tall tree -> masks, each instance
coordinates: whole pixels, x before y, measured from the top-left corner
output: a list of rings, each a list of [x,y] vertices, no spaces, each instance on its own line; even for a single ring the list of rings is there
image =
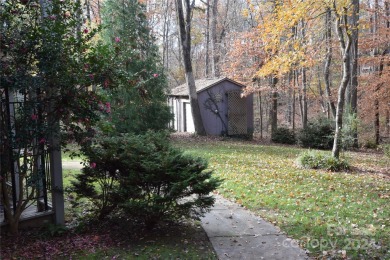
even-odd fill
[[[359,15],[360,9],[359,0],[352,0],[351,5],[352,3],[351,26],[351,76],[349,96],[349,103],[350,113],[356,117],[358,110],[358,106],[357,102],[358,98],[357,96],[358,90],[358,57],[359,53],[358,50],[359,28]],[[352,131],[353,147],[358,148],[358,132],[357,125],[354,125]]]
[[[268,12],[257,16],[261,18],[257,30],[265,55],[256,74],[259,76],[272,76],[271,85],[273,89],[273,96],[271,124],[271,134],[276,131],[277,125],[277,92],[276,83],[284,77],[288,77],[291,72],[295,70],[297,75],[299,70],[301,77],[301,87],[299,92],[302,124],[304,128],[307,123],[307,116],[308,112],[307,101],[307,88],[308,84],[307,79],[308,56],[306,50],[308,45],[306,39],[306,26],[308,17],[301,11],[310,9],[310,3],[302,2],[284,2],[274,1]],[[288,22],[286,26],[286,17],[288,17]]]
[[[374,93],[375,97],[374,102],[375,118],[374,116],[375,137],[375,143],[379,145],[380,137],[380,106],[379,95],[378,93],[382,85],[382,82],[380,82],[376,84]],[[372,32],[375,44],[374,48],[372,53],[374,57],[378,57],[379,55],[379,43],[377,43],[377,39],[379,38],[379,2],[380,1],[376,0],[374,2],[374,11],[372,19]],[[380,78],[381,77],[382,71],[379,64],[379,66],[375,66],[374,70],[376,75],[377,74]]]
[[[302,111],[302,117],[301,115],[302,121],[302,127],[306,129],[308,122],[308,109],[307,96],[307,92],[308,86],[307,88],[308,83],[307,76],[307,69],[304,65],[301,70],[302,70],[302,94],[303,98]],[[305,46],[306,38],[306,31],[305,24],[303,20],[301,20],[299,24],[300,24],[301,28],[301,35],[300,33],[301,40],[304,46]]]
[[[197,94],[195,82],[193,73],[191,57],[191,18],[193,9],[195,4],[194,0],[190,4],[190,0],[176,0],[176,8],[179,28],[180,42],[182,50],[182,53],[185,70],[185,74],[190,100],[192,114],[195,128],[195,132],[200,135],[206,135],[200,111]],[[185,11],[184,13],[183,6],[183,2],[184,4]]]
[[[332,43],[332,28],[331,30],[332,22],[332,17],[331,8],[327,6],[326,10],[325,21],[325,39],[326,51],[324,68],[324,72],[325,90],[327,98],[328,106],[333,117],[334,119],[336,116],[336,110],[334,102],[332,97],[331,86],[330,68],[331,66],[333,52]]]
[[[390,1],[386,1],[385,4],[385,27],[387,31],[390,30]],[[386,110],[386,118],[385,122],[386,126],[386,131],[389,138],[390,136],[390,101]],[[390,35],[388,34],[386,34],[387,43],[386,49],[383,53],[383,56],[388,55],[390,55]]]
[[[163,17],[162,19],[163,23],[162,38],[163,52],[162,50],[163,64],[164,68],[169,69],[169,43],[170,23],[170,21],[171,23],[169,9],[170,11],[171,2],[169,1],[165,1],[162,3],[166,5],[164,6],[163,7]]]
[[[102,9],[102,21],[104,25],[103,38],[113,54],[115,67],[113,70],[117,71],[116,77],[109,84],[115,85],[115,90],[110,92],[111,108],[111,119],[117,131],[122,132],[130,132],[140,134],[144,133],[148,130],[161,130],[166,129],[171,118],[171,114],[166,103],[166,97],[167,83],[163,71],[157,47],[154,43],[154,39],[149,28],[149,24],[145,14],[145,7],[136,0],[106,0]]]
[[[218,46],[217,31],[218,11],[218,0],[212,0],[212,6],[211,27],[211,42],[212,62],[212,76],[215,77],[219,77],[218,60],[219,60],[218,55]]]
[[[210,45],[210,0],[207,0],[206,5],[206,22],[205,39],[205,43],[206,47],[205,52],[205,77],[208,78],[210,73],[209,71],[210,63],[209,47]]]
[[[340,50],[342,55],[342,79],[339,86],[338,91],[337,105],[336,112],[336,116],[335,120],[336,122],[335,129],[334,142],[332,150],[332,156],[338,159],[340,154],[343,122],[343,118],[345,99],[345,92],[349,82],[350,78],[351,57],[350,53],[351,43],[350,26],[348,22],[348,6],[338,6],[334,0],[333,2],[333,7],[335,15],[335,22],[336,30],[338,38]]]
[[[276,76],[272,76],[270,77],[271,95],[271,100],[272,100],[270,113],[271,129],[271,135],[273,135],[275,134],[277,130],[278,120],[278,92],[276,88],[276,86],[278,82],[278,78]]]

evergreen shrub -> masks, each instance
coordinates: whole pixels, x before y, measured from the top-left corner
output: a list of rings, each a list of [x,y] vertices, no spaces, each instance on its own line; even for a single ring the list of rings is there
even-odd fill
[[[212,172],[207,169],[207,162],[201,158],[190,156],[171,146],[165,133],[148,132],[144,135],[124,134],[117,136],[103,136],[95,138],[91,145],[86,145],[82,149],[88,161],[80,174],[76,176],[77,180],[73,184],[73,191],[81,198],[86,198],[92,202],[93,209],[101,219],[113,214],[121,214],[131,217],[144,223],[150,228],[160,220],[176,220],[182,217],[200,216],[214,204],[214,198],[209,194],[219,186],[220,180],[212,176]]]
[[[307,148],[322,149],[331,149],[333,145],[334,131],[334,127],[332,122],[326,119],[321,118],[309,124],[305,129],[300,130],[297,136],[298,144],[303,147]]]
[[[124,133],[129,133],[144,134],[147,130],[160,131],[167,130],[169,123],[173,119],[173,115],[167,103],[168,83],[167,77],[164,74],[164,70],[159,54],[159,50],[149,24],[146,14],[146,6],[139,1],[131,0],[125,0],[121,1],[113,0],[107,0],[103,2],[101,17],[104,25],[105,25],[100,35],[104,44],[109,46],[108,52],[112,54],[110,63],[111,71],[115,72],[113,79],[107,82],[107,85],[112,85],[116,87],[107,94],[110,105],[110,122],[112,122],[117,132]]]
[[[271,139],[274,143],[289,144],[295,144],[296,142],[295,134],[294,131],[284,127],[279,127],[272,136]]]
[[[378,146],[375,141],[376,140],[367,140],[363,146],[364,148],[371,149],[377,149],[378,147]]]

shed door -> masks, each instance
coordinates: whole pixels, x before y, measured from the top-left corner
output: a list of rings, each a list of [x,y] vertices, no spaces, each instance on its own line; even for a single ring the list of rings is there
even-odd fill
[[[192,114],[191,107],[190,103],[186,102],[183,103],[184,125],[184,132],[195,132],[195,129]]]
[[[238,135],[247,134],[247,117],[246,98],[241,98],[241,92],[237,91],[227,92],[228,98],[228,135]]]

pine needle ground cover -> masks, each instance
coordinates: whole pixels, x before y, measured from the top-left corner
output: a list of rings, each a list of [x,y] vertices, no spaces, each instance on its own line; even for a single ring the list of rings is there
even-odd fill
[[[390,162],[383,154],[357,153],[346,153],[345,156],[352,166],[352,171],[338,173],[316,170],[301,169],[296,166],[296,158],[305,150],[291,146],[282,146],[262,145],[258,143],[228,140],[193,138],[173,138],[176,145],[189,153],[207,158],[216,175],[224,180],[218,191],[224,196],[240,204],[278,226],[291,237],[298,240],[300,246],[308,250],[313,257],[362,259],[366,258],[390,259],[390,178],[388,174],[390,167]]]

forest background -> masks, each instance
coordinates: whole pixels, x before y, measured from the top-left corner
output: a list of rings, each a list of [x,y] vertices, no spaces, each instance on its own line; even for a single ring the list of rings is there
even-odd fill
[[[141,0],[146,6],[148,20],[161,54],[162,62],[169,80],[170,87],[174,87],[185,82],[185,71],[183,61],[175,6],[178,2],[186,4],[191,12],[191,51],[194,79],[228,76],[247,85],[246,94],[255,94],[255,134],[262,138],[268,138],[277,127],[284,127],[294,130],[302,128],[322,117],[334,120],[336,116],[339,91],[345,91],[342,101],[344,107],[343,120],[343,139],[349,141],[349,146],[359,146],[374,147],[382,141],[388,141],[390,134],[390,90],[389,86],[390,40],[390,2],[381,0],[301,1],[203,0],[198,1],[152,0]],[[98,0],[84,0],[84,8],[88,19],[87,23],[100,24],[100,8],[104,1]]]

